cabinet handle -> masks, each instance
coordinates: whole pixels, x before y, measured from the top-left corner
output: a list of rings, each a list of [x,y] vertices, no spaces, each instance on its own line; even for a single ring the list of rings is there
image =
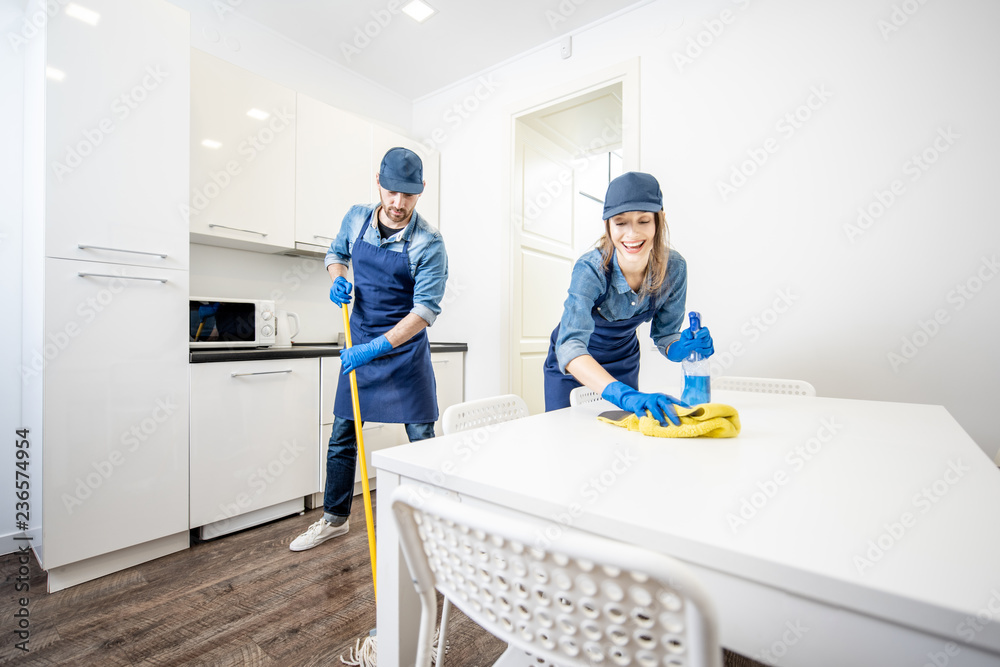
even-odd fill
[[[334,237],[330,237],[321,235],[317,235],[315,234],[313,235],[314,239],[326,239],[332,241],[336,240],[335,239]]]
[[[253,230],[238,228],[211,223],[210,223],[208,228],[219,228],[226,229],[248,233],[257,234],[263,237],[267,237],[268,233]]]
[[[165,284],[169,281],[163,278],[131,276],[108,274],[93,273],[85,272],[79,272],[78,277],[97,277],[114,278],[126,280],[141,280],[161,282]]]
[[[248,372],[242,373],[232,372],[230,377],[254,376],[259,375],[278,374],[293,373],[292,369],[285,370],[274,371],[254,372]]]
[[[122,249],[82,244],[78,244],[78,248],[83,250],[92,249],[108,251],[144,255],[155,256],[166,259],[168,255],[164,253],[141,251]]]

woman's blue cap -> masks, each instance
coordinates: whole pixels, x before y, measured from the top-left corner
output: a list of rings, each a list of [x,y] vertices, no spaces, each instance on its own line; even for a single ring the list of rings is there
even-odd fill
[[[414,152],[402,147],[395,147],[388,150],[381,162],[379,174],[379,185],[386,190],[408,194],[419,194],[423,192],[422,162],[419,156]]]
[[[639,172],[628,172],[610,181],[604,203],[603,217],[604,221],[623,212],[634,211],[658,212],[663,209],[662,194],[657,180],[650,174]]]

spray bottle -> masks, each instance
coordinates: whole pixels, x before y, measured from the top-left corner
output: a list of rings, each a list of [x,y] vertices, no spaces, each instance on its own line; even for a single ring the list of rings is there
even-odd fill
[[[711,402],[710,375],[710,365],[708,359],[696,352],[692,352],[681,363],[684,376],[684,388],[681,400],[691,406]],[[700,313],[693,311],[689,313],[691,331],[696,334],[700,328]]]

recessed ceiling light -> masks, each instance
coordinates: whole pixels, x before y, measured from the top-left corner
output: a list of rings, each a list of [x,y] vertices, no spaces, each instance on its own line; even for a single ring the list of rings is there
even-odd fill
[[[95,26],[98,22],[100,14],[94,11],[71,2],[66,8],[66,15],[77,19],[90,25]]]
[[[268,118],[270,114],[264,111],[255,108],[251,108],[247,113],[247,115],[255,119],[264,120]]]
[[[55,81],[62,81],[65,77],[65,73],[62,71],[48,65],[46,68],[46,77]]]
[[[202,140],[202,145],[209,148],[214,149],[221,147],[221,142],[214,140],[208,139]]]
[[[402,11],[418,22],[421,23],[436,13],[437,11],[421,0],[413,0],[402,7]]]

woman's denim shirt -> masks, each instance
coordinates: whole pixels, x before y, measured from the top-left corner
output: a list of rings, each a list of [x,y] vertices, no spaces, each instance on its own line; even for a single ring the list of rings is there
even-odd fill
[[[565,374],[567,364],[577,357],[588,354],[589,341],[594,330],[593,309],[606,293],[607,297],[598,308],[598,315],[609,321],[625,320],[644,312],[648,315],[643,321],[652,320],[651,337],[659,351],[665,355],[667,347],[678,338],[684,320],[686,295],[686,262],[682,255],[671,248],[669,253],[666,276],[656,296],[656,313],[650,311],[651,303],[648,297],[640,299],[627,283],[615,256],[611,263],[610,285],[603,267],[601,251],[595,248],[586,253],[575,263],[556,342],[556,355],[560,370]]]
[[[448,276],[448,261],[444,243],[440,232],[432,227],[415,210],[410,221],[404,229],[386,239],[381,238],[374,213],[379,204],[354,205],[344,217],[339,231],[325,257],[325,266],[336,263],[349,267],[353,246],[363,225],[367,225],[362,239],[375,246],[397,252],[402,252],[406,241],[411,241],[408,250],[410,274],[415,281],[412,313],[419,316],[432,326],[440,311]]]

